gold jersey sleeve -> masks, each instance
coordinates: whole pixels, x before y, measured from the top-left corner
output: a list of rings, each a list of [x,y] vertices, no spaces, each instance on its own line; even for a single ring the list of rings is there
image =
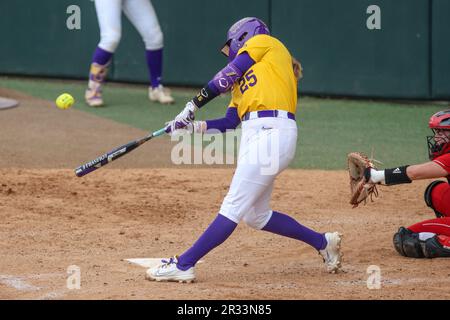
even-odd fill
[[[241,119],[246,112],[264,110],[284,110],[295,114],[297,103],[297,81],[295,77],[292,65],[292,58],[287,48],[277,39],[268,35],[257,35],[248,40],[238,53],[247,52],[255,63],[241,78],[233,87],[230,105],[238,108],[238,114]]]

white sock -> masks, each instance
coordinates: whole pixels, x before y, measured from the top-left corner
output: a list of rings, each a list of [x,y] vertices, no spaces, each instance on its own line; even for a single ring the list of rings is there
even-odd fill
[[[430,238],[434,237],[436,235],[435,233],[427,232],[420,232],[419,235],[419,240],[424,241],[425,241]]]
[[[371,169],[371,176],[370,180],[374,183],[385,183],[385,171],[383,170],[379,170]]]

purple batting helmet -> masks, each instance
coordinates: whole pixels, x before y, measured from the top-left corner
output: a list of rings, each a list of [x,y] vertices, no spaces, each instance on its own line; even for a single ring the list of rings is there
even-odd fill
[[[236,56],[240,48],[242,48],[246,41],[247,41],[254,36],[260,34],[270,34],[269,30],[265,23],[259,19],[254,17],[247,17],[238,21],[232,25],[227,34],[227,40],[220,51],[229,58],[229,61],[232,61]]]

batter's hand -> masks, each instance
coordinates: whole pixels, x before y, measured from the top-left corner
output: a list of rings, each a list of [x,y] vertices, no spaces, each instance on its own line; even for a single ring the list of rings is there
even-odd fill
[[[194,121],[189,123],[184,127],[185,128],[175,130],[174,132],[170,132],[170,135],[174,135],[175,136],[185,134],[202,133],[206,132],[207,128],[207,126],[206,121]]]
[[[187,103],[184,109],[176,116],[174,120],[168,122],[166,128],[170,127],[170,132],[173,132],[177,130],[177,129],[181,129],[185,127],[195,119],[195,112],[199,108],[194,104],[192,100],[188,102]]]

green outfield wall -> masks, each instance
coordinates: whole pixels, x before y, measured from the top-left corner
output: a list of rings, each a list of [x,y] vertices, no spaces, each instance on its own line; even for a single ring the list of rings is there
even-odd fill
[[[341,0],[250,0],[243,2],[235,0],[225,2],[213,0],[152,0],[164,33],[164,80],[166,84],[200,86],[210,79],[226,62],[218,50],[224,41],[227,28],[236,20],[245,16],[258,16],[268,23],[274,36],[280,38],[303,64],[305,77],[300,83],[300,92],[309,94],[418,99],[450,99],[450,0]],[[0,74],[8,74],[78,78],[86,78],[92,53],[99,40],[99,32],[93,0],[44,0],[40,1],[16,0],[12,1],[0,1]],[[109,79],[134,82],[148,82],[148,76],[143,43],[138,33],[124,16],[122,38],[110,70]],[[79,8],[79,28],[74,27],[74,15]],[[375,12],[372,5],[378,6]]]
[[[445,99],[450,99],[450,0],[432,0],[432,19],[431,28],[432,32],[431,61],[430,60],[432,74],[431,78],[432,88],[431,97],[438,99],[440,98]]]

